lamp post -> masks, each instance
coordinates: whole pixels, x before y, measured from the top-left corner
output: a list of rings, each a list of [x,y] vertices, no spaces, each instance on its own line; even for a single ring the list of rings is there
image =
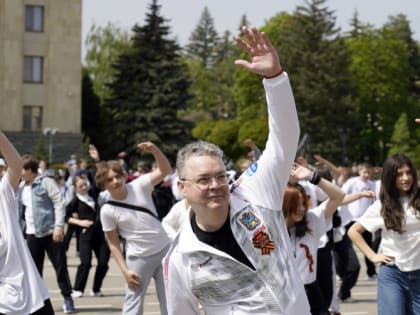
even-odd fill
[[[53,159],[53,138],[56,133],[59,130],[56,128],[52,128],[48,127],[44,129],[43,132],[44,135],[49,137],[49,155],[48,157],[49,165],[51,168],[51,166]]]

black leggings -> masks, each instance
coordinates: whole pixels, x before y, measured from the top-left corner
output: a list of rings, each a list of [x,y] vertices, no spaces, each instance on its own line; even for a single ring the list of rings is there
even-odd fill
[[[51,303],[50,299],[48,299],[44,301],[44,306],[40,309],[30,314],[31,315],[53,315],[55,314]],[[4,315],[6,314],[0,313],[0,315]]]

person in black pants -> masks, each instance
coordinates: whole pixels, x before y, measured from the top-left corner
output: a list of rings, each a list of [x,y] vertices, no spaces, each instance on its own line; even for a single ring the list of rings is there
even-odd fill
[[[63,230],[64,226],[65,209],[59,188],[54,179],[44,176],[38,174],[38,161],[29,155],[23,157],[22,181],[19,187],[18,195],[20,215],[25,222],[25,230],[28,247],[37,268],[42,277],[44,260],[46,252],[56,272],[58,285],[64,298],[63,309],[64,313],[74,313],[76,312],[71,295],[72,289],[67,267],[67,260],[64,242],[64,234]]]
[[[94,252],[98,261],[95,273],[91,295],[98,297],[104,296],[101,290],[102,282],[108,270],[108,263],[110,256],[110,251],[105,239],[100,221],[99,208],[95,199],[88,194],[89,187],[87,178],[76,176],[74,178],[75,196],[66,207],[66,218],[69,224],[77,225],[81,230],[78,237],[80,253],[80,258],[81,262],[77,270],[72,296],[77,297],[83,296],[89,273],[91,266],[92,252]]]
[[[361,267],[358,258],[354,249],[352,243],[347,234],[347,232],[350,227],[352,223],[346,225],[346,232],[343,238],[340,242],[336,242],[334,247],[334,251],[336,266],[337,275],[341,278],[342,282],[337,295],[342,302],[347,302],[351,301],[351,289],[356,285]]]

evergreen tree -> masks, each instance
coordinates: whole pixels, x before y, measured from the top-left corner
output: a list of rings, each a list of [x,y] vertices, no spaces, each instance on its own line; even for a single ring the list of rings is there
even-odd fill
[[[389,155],[391,155],[400,152],[407,154],[413,149],[410,146],[411,138],[408,126],[408,119],[406,113],[402,113],[396,122],[394,128],[390,143],[391,146],[389,150]]]
[[[82,126],[81,126],[85,139],[89,138],[89,141],[94,144],[100,146],[101,140],[102,139],[101,134],[102,130],[101,125],[101,120],[100,99],[95,93],[93,89],[93,84],[88,72],[86,68],[83,68],[82,71]]]
[[[350,23],[351,29],[349,33],[349,37],[353,38],[357,38],[362,34],[368,30],[371,29],[373,29],[373,26],[371,24],[367,24],[360,21],[359,17],[358,12],[356,9],[351,20],[350,19]]]
[[[393,130],[396,121],[402,112],[408,110],[412,107],[408,91],[410,79],[410,72],[407,45],[388,30],[368,30],[356,39],[349,40],[348,44],[352,58],[350,68],[352,79],[352,83],[355,88],[355,101],[359,118],[358,136],[354,148],[368,157],[373,164],[380,163],[385,159],[388,149],[387,149]]]
[[[290,18],[285,17],[278,42],[280,43],[279,52],[282,64],[286,71],[290,69],[290,76],[298,111],[301,128],[301,134],[309,134],[311,141],[311,150],[308,154],[320,153],[332,160],[342,162],[349,158],[353,160],[350,150],[346,151],[343,147],[351,146],[351,132],[356,125],[355,118],[355,109],[352,105],[351,98],[350,75],[348,71],[348,66],[350,62],[348,50],[343,39],[339,35],[340,29],[336,27],[336,19],[333,11],[329,10],[325,5],[326,0],[305,1],[306,6],[299,6]]]
[[[99,97],[101,105],[105,99],[110,96],[110,92],[108,86],[113,80],[115,74],[112,66],[120,54],[129,50],[130,46],[129,33],[120,29],[116,26],[110,23],[105,26],[97,26],[94,24],[89,31],[85,43],[87,50],[84,60],[85,66],[89,73],[93,82],[93,87],[95,94]]]
[[[419,43],[413,39],[413,34],[406,16],[402,14],[395,16],[390,16],[389,21],[384,25],[384,29],[394,33],[395,35],[406,43],[408,47],[409,57],[409,63],[411,68],[410,87],[410,91],[413,97],[415,97],[419,102],[420,98],[420,60]]]
[[[217,56],[217,50],[219,39],[217,31],[215,30],[213,17],[211,15],[206,5],[203,11],[199,22],[197,26],[190,36],[189,42],[186,48],[186,52],[188,56],[193,58],[199,60],[203,67],[207,68],[211,67],[214,63]]]
[[[170,29],[165,20],[159,13],[161,7],[156,0],[152,0],[147,12],[144,26],[135,25],[133,28],[132,49],[128,52],[121,54],[114,66],[116,73],[115,79],[109,86],[112,92],[112,96],[106,100],[104,105],[111,118],[109,124],[111,132],[108,136],[111,141],[113,152],[107,152],[114,154],[119,151],[126,150],[129,154],[136,151],[136,144],[143,141],[153,141],[173,162],[178,148],[190,140],[188,131],[190,127],[187,122],[180,120],[177,115],[179,111],[187,107],[190,100],[188,90],[190,85],[187,68],[180,60],[180,48],[174,40],[169,38]]]

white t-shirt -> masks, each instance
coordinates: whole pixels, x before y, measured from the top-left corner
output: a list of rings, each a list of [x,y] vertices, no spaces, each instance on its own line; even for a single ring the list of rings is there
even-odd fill
[[[18,206],[15,192],[6,175],[0,183],[0,313],[20,315],[27,315],[41,308],[49,297],[48,291],[42,279],[37,270],[24,240],[18,220]]]
[[[35,229],[33,216],[32,203],[32,190],[31,185],[25,185],[23,186],[22,195],[22,203],[25,207],[25,212],[26,234],[35,234]]]
[[[169,239],[161,224],[158,220],[147,213],[108,204],[104,204],[101,209],[101,221],[104,232],[115,230],[126,240],[126,251],[127,257],[132,256],[144,255],[149,256],[159,252],[169,244]],[[151,196],[153,188],[150,179],[150,175],[146,174],[125,185],[128,193],[124,200],[116,200],[115,201],[143,207],[150,210],[157,216],[157,213]],[[108,200],[114,200],[111,196]]]
[[[340,214],[342,218],[342,224],[345,225],[350,222],[358,220],[365,212],[366,210],[374,201],[370,198],[361,198],[346,205],[340,207]],[[375,192],[375,183],[369,180],[363,181],[358,177],[354,177],[349,179],[343,185],[341,189],[347,194],[350,194],[358,192],[371,190],[371,191]]]
[[[408,198],[401,198],[400,201],[405,212],[405,224],[403,225],[404,233],[400,234],[399,233],[385,228],[384,220],[380,213],[382,205],[378,199],[372,206],[370,206],[363,216],[358,221],[364,228],[372,233],[381,228],[382,230],[381,252],[385,255],[395,257],[395,264],[400,270],[406,272],[420,269],[420,219],[416,218],[414,211],[411,207],[408,206]]]
[[[295,228],[290,229],[290,240],[293,253],[295,259],[299,274],[304,284],[308,284],[312,283],[316,280],[317,260],[317,253],[321,236],[325,234],[328,230],[332,228],[332,224],[331,219],[325,219],[325,211],[326,201],[317,207],[309,210],[306,215],[307,222],[311,232],[306,232],[303,237],[295,237]]]

